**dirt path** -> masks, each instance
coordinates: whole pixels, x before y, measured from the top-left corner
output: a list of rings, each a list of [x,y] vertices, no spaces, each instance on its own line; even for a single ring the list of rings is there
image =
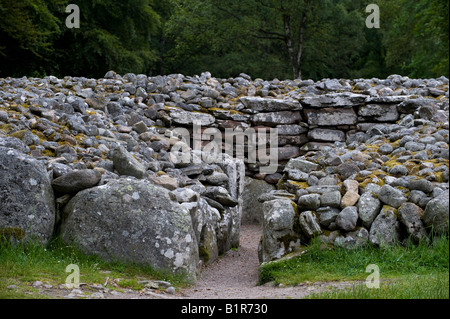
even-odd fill
[[[241,230],[240,246],[237,251],[231,250],[212,264],[206,267],[196,285],[187,289],[180,290],[175,296],[179,298],[208,299],[256,299],[303,298],[309,294],[322,291],[330,286],[343,287],[350,287],[353,283],[347,282],[338,282],[319,283],[299,285],[294,287],[275,287],[270,283],[261,286],[257,286],[258,280],[258,268],[259,264],[257,250],[262,231],[261,226],[247,225],[242,225]]]
[[[259,265],[258,254],[258,246],[262,231],[261,226],[247,225],[242,225],[240,235],[240,247],[236,250],[231,250],[203,270],[201,277],[194,286],[185,289],[181,289],[172,294],[145,289],[141,291],[135,291],[128,289],[123,292],[107,289],[93,290],[87,288],[86,284],[78,289],[70,290],[54,287],[49,289],[39,288],[41,294],[55,298],[67,298],[134,299],[269,299],[302,298],[313,293],[318,293],[332,287],[343,288],[352,286],[356,282],[320,282],[303,284],[293,287],[275,287],[271,282],[258,287],[258,269]]]

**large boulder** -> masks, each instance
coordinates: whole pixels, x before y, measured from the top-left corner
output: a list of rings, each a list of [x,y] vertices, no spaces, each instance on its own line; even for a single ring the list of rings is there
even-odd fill
[[[423,215],[423,221],[426,227],[435,232],[440,233],[444,233],[449,231],[449,195],[448,191],[444,191],[439,195],[435,198],[429,201],[425,208]]]
[[[50,238],[53,232],[55,221],[55,200],[53,190],[44,164],[41,162],[15,149],[2,147],[0,145],[0,237],[5,237],[14,242],[20,241],[26,243],[30,241],[35,240],[42,244],[46,244]]]
[[[80,191],[64,208],[61,230],[61,237],[65,243],[77,245],[84,252],[97,255],[107,260],[114,260],[149,265],[157,269],[168,270],[178,273],[185,273],[190,278],[195,279],[199,260],[197,241],[189,211],[176,202],[176,197],[165,188],[152,184],[148,181],[122,178],[100,186]]]

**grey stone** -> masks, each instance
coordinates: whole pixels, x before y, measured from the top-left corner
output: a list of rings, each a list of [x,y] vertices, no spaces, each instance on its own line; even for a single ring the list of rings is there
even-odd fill
[[[199,257],[206,265],[215,261],[219,257],[219,252],[223,253],[219,247],[223,248],[230,243],[230,225],[228,215],[224,213],[222,217],[218,210],[210,206],[206,200],[200,197],[199,200],[195,202],[186,202],[180,205],[187,209],[190,213],[193,227],[199,248]],[[228,250],[229,246],[225,248]]]
[[[319,235],[323,232],[322,231],[318,222],[317,218],[313,212],[309,211],[305,211],[300,214],[299,219],[299,223],[303,233],[309,238],[311,238]]]
[[[245,186],[244,191],[242,195],[242,200],[243,204],[242,211],[241,224],[257,224],[262,225],[263,219],[263,204],[258,201],[258,197],[262,194],[267,193],[275,189],[274,185],[269,184],[263,180],[259,180],[248,177],[245,177]]]
[[[75,170],[61,176],[57,178],[52,181],[52,186],[55,191],[66,194],[73,194],[87,188],[93,187],[98,184],[101,178],[101,174],[99,171],[91,169],[86,169],[82,170]]]
[[[200,196],[198,193],[193,190],[189,188],[179,188],[172,191],[172,192],[176,197],[177,201],[180,203],[191,202],[197,202]]]
[[[203,195],[217,201],[223,205],[227,206],[232,207],[236,206],[238,203],[238,201],[232,197],[226,189],[220,186],[213,186],[207,188]]]
[[[312,171],[318,170],[320,166],[318,164],[299,158],[292,158],[294,159],[290,159],[286,166],[286,169],[296,169],[306,173],[310,173]]]
[[[356,164],[352,163],[344,163],[338,166],[337,165],[337,170],[339,173],[343,181],[347,179],[352,176],[352,175],[357,173],[361,170]]]
[[[379,199],[384,203],[395,208],[396,208],[400,207],[403,203],[407,201],[407,199],[404,195],[402,191],[389,185],[385,185],[383,186],[382,186],[378,194],[378,199]]]
[[[431,193],[434,188],[433,184],[429,181],[425,179],[415,179],[409,181],[408,188],[411,190],[419,190],[425,193]]]
[[[15,149],[0,146],[0,234],[8,239],[12,242],[21,242],[25,244],[35,239],[40,243],[45,245],[51,237],[55,221],[55,200],[52,187],[45,167],[43,163]]]
[[[345,231],[351,231],[355,229],[358,218],[358,212],[357,207],[353,206],[349,206],[347,207],[346,207],[340,212],[336,218],[336,223],[339,228]]]
[[[422,240],[427,240],[427,233],[425,229],[424,225],[421,219],[423,212],[421,208],[416,205],[412,203],[406,202],[399,207],[398,213],[398,217],[401,223],[405,225],[408,233],[411,237],[413,241],[417,243]]]
[[[122,115],[123,113],[123,111],[121,105],[117,102],[109,102],[106,107],[108,112],[112,117],[116,117]]]
[[[376,217],[379,213],[382,207],[380,200],[374,196],[371,192],[366,192],[361,195],[356,205],[358,209],[358,213],[364,227],[369,228]]]
[[[273,99],[257,97],[250,97],[246,96],[248,97],[243,97],[238,100],[243,104],[245,108],[260,112],[288,111],[296,111],[302,109],[302,105],[297,101],[292,99]]]
[[[264,216],[263,225],[263,232],[258,251],[259,259],[260,262],[265,262],[280,258],[287,252],[287,244],[282,240],[287,237],[291,237],[295,235],[293,229],[295,217],[295,212],[291,200],[287,199],[277,199],[264,202],[263,207]]]
[[[399,114],[397,110],[397,106],[394,104],[368,104],[361,107],[358,112],[358,115],[365,117],[373,118],[375,121],[382,122],[393,122],[398,120]]]
[[[383,247],[394,245],[399,243],[401,239],[400,234],[400,223],[397,219],[395,209],[389,206],[384,206],[381,211],[375,219],[371,226],[369,234],[369,239],[372,244]]]
[[[190,112],[183,110],[175,108],[169,108],[170,113],[170,117],[174,123],[182,125],[192,125],[194,122],[202,126],[206,126],[214,123],[215,119],[212,115],[204,113],[198,113]]]
[[[282,111],[278,111],[280,112],[275,112],[259,113],[252,116],[251,121],[256,125],[267,125],[271,126],[282,125],[294,124],[298,122],[302,119],[300,113],[301,112]]]
[[[321,206],[340,207],[341,201],[342,196],[340,191],[330,191],[332,192],[327,192],[322,194],[320,198],[320,200]]]
[[[30,149],[23,141],[18,138],[14,137],[0,137],[0,147],[11,148],[15,149],[20,152],[23,153],[29,153]]]
[[[384,144],[379,147],[378,152],[381,154],[386,154],[384,155],[392,153],[393,149],[393,146],[389,144]]]
[[[299,147],[295,146],[288,146],[290,147],[285,146],[287,147],[278,147],[278,159],[279,161],[288,160],[297,157],[301,154]]]
[[[206,182],[212,185],[218,186],[222,186],[228,183],[229,179],[227,175],[223,173],[215,172],[213,174],[206,176]]]
[[[328,108],[324,108],[319,110],[313,109],[304,109],[304,112],[307,119],[309,125],[327,126],[348,125],[353,125],[357,123],[357,116],[353,109],[340,109]]]
[[[336,208],[330,207],[321,207],[316,210],[316,211],[319,216],[320,224],[326,227],[329,227],[331,223],[335,222],[337,216],[340,212],[340,210]]]
[[[339,130],[325,129],[320,128],[316,128],[311,130],[308,133],[308,137],[314,140],[327,141],[345,141],[345,133]]]
[[[277,125],[276,127],[278,131],[278,135],[298,135],[309,132],[308,131],[308,128],[300,125],[294,124],[290,124],[292,125]]]
[[[332,192],[339,192],[340,194],[341,186],[339,185],[319,185],[315,186],[311,186],[305,189],[309,193],[315,193],[324,194]],[[332,195],[337,197],[337,194]]]
[[[432,231],[438,233],[448,233],[449,229],[449,195],[448,191],[444,191],[435,198],[429,201],[425,208],[423,215],[423,221],[426,227]]]
[[[169,191],[144,180],[135,180],[128,178],[109,182],[104,185],[84,190],[78,193],[64,208],[64,217],[61,229],[61,238],[67,244],[74,244],[85,253],[97,255],[106,260],[149,265],[157,269],[187,274],[188,278],[195,279],[199,260],[197,243],[189,212],[169,196]]]
[[[113,152],[113,156],[112,158],[114,165],[114,167],[120,175],[133,176],[140,179],[144,177],[146,170],[143,164],[142,164],[131,154],[122,146],[118,146]]]
[[[410,141],[406,143],[404,147],[408,150],[415,152],[421,151],[425,149],[425,144],[412,141]]]
[[[404,176],[408,175],[409,171],[408,170],[405,166],[401,165],[397,165],[393,167],[392,167],[390,171],[390,174],[398,176]]]
[[[288,179],[298,181],[307,181],[309,177],[310,176],[306,173],[300,170],[296,169],[285,169],[286,174]]]
[[[299,198],[298,203],[299,209],[304,210],[315,210],[320,207],[320,195],[318,194],[306,194],[308,195],[304,195]]]

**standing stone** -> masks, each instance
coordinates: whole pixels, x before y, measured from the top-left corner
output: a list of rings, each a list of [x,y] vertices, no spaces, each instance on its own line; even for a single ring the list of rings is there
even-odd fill
[[[361,219],[363,226],[369,229],[372,223],[375,219],[379,213],[382,207],[380,200],[375,197],[371,192],[367,192],[362,194],[357,203],[356,206],[358,208],[359,218]]]
[[[258,197],[262,194],[267,193],[275,189],[275,186],[269,184],[263,180],[259,180],[248,177],[245,177],[245,186],[244,191],[242,195],[242,203],[243,201],[241,224],[255,224],[262,225],[263,219],[263,204],[258,201]]]
[[[439,195],[435,198],[429,201],[425,208],[423,215],[423,221],[426,227],[428,227],[432,231],[439,233],[448,233],[449,229],[449,195],[448,191],[444,191]]]
[[[370,230],[369,235],[369,239],[372,244],[383,247],[393,245],[400,242],[400,223],[397,219],[396,214],[396,209],[392,207],[386,205],[382,209],[380,213],[376,218],[372,224]]]
[[[278,199],[264,202],[263,207],[264,214],[263,229],[263,233],[259,249],[259,258],[260,262],[265,262],[282,257],[287,251],[287,244],[284,240],[285,238],[294,236],[293,225],[294,227],[295,211],[290,199]]]
[[[421,217],[423,213],[422,209],[416,205],[412,203],[406,202],[400,206],[398,213],[399,213],[399,219],[401,223],[405,225],[408,233],[411,237],[414,242],[418,243],[420,240],[427,239],[427,233],[423,224]]]
[[[45,167],[43,163],[14,149],[0,146],[0,237],[4,237],[12,242],[20,242],[27,243],[35,239],[40,243],[45,245],[51,237],[53,231],[55,220],[55,200],[53,190]]]

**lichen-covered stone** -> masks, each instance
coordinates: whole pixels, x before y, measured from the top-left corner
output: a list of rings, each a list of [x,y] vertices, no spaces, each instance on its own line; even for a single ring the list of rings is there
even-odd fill
[[[0,146],[0,236],[3,236],[13,242],[22,242],[26,244],[34,240],[45,245],[52,235],[56,217],[55,212],[55,200],[53,191],[50,181],[43,163],[15,149]]]
[[[197,240],[193,228],[190,213],[177,202],[175,196],[171,196],[167,189],[152,184],[145,180],[135,180],[123,178],[103,185],[81,191],[71,200],[64,209],[63,220],[61,228],[61,237],[65,243],[75,245],[88,254],[95,254],[107,260],[111,260],[148,265],[158,269],[168,270],[178,273],[186,273],[192,280],[196,278],[199,257]]]

